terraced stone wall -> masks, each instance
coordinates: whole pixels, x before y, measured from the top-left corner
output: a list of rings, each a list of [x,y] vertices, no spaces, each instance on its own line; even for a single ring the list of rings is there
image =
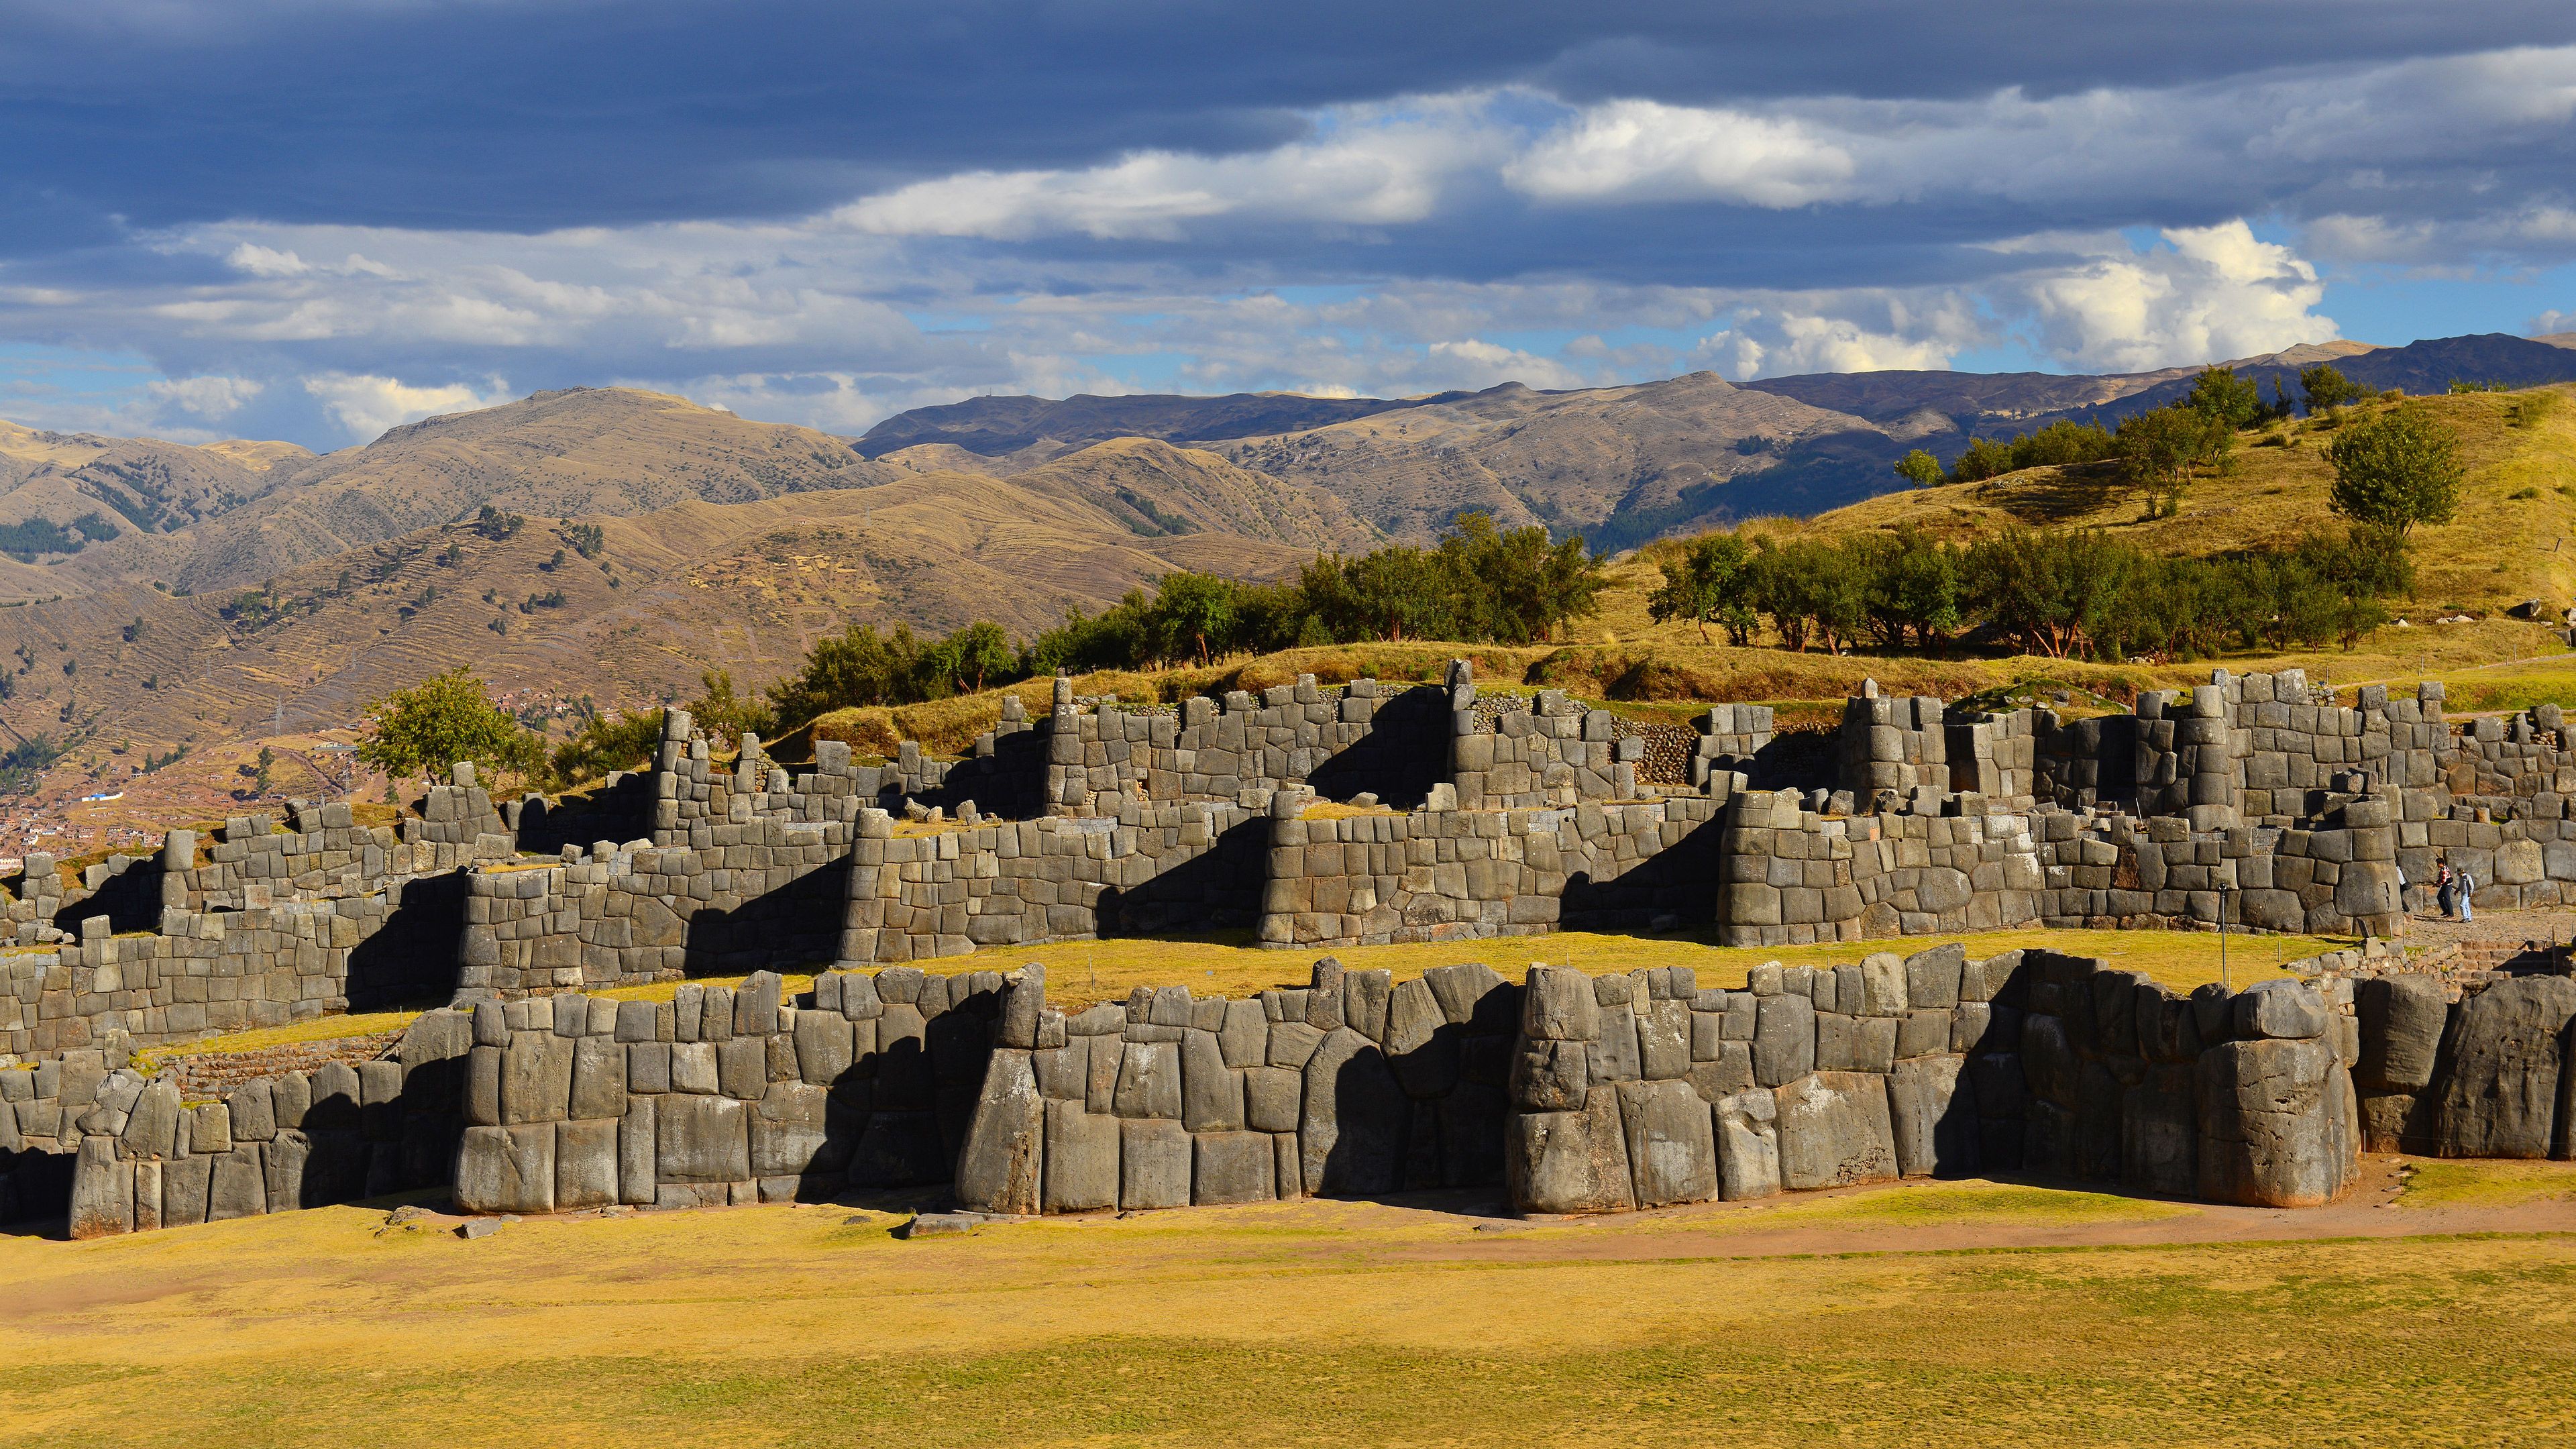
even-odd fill
[[[1069,1015],[1044,1006],[1041,967],[1015,972],[957,1174],[957,1199],[972,1210],[1014,1214],[1151,1209],[1490,1185],[1501,1180],[1505,1069],[1519,991],[1483,965],[1444,967],[1397,986],[1385,971],[1349,972],[1330,959],[1316,964],[1308,988],[1269,990],[1250,1000],[1195,998],[1186,986],[1136,990],[1129,1000]]]
[[[1260,905],[1263,816],[1232,803],[1153,805],[1122,795],[1115,815],[1058,817],[953,827],[900,824],[881,812],[866,812],[858,823],[837,950],[844,963],[895,962],[966,953],[979,947],[1251,924]]]
[[[1972,961],[1954,944],[1903,959],[1884,953],[1831,969],[1757,967],[1746,991],[1699,990],[1686,972],[1652,969],[1622,979],[1540,967],[1531,972],[1511,1077],[1512,1120],[1505,1141],[1512,1201],[1534,1213],[1605,1212],[1896,1180],[2026,1170],[2158,1194],[2274,1206],[2317,1205],[2341,1197],[2357,1178],[2360,1137],[2351,1077],[2358,1033],[2310,986],[2276,980],[2233,995],[2212,986],[2183,999],[2158,984],[2087,960],[2031,951]]]
[[[1271,947],[1323,947],[1523,935],[1559,929],[1679,929],[1708,920],[1723,801],[1708,797],[1678,796],[1656,801],[1502,810],[1427,808],[1405,814],[1307,815],[1298,797],[1281,796],[1270,820],[1258,940]]]
[[[1418,803],[1441,778],[1450,725],[1443,692],[1430,686],[1394,688],[1368,677],[1334,688],[1305,675],[1293,684],[1186,700],[1174,711],[1124,709],[1108,701],[1089,709],[1077,709],[1069,681],[1057,681],[1054,710],[1046,726],[1046,810],[1059,815],[1113,814],[1120,800],[1163,802],[1215,801],[1260,808],[1273,790],[1302,787],[1333,800],[1370,792],[1396,805]]]
[[[1794,791],[1748,793],[1736,800],[1722,839],[1716,919],[1726,945],[1780,945],[2008,928],[2037,920],[2045,878],[2029,815],[1942,815],[1899,813],[1841,816],[1816,812]]]

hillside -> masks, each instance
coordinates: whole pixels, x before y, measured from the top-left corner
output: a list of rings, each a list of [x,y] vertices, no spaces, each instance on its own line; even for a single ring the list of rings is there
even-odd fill
[[[2198,366],[2098,376],[1901,371],[1780,377],[1731,384],[1709,373],[1629,386],[1546,393],[1513,382],[1479,392],[1394,400],[1248,395],[1212,398],[985,398],[901,414],[872,428],[858,448],[881,461],[911,468],[965,468],[1009,477],[1122,433],[1211,451],[1245,469],[1334,491],[1362,521],[1402,541],[1423,542],[1462,509],[1484,509],[1509,526],[1538,523],[1610,550],[1763,514],[1805,515],[1863,500],[1897,486],[1888,464],[1914,446],[1953,457],[1971,436],[2022,431],[2058,417],[2115,419],[2174,400],[2189,389]],[[2330,360],[2363,386],[2440,394],[2455,378],[2526,385],[2576,379],[2576,353],[2552,340],[2483,335],[2384,347],[2346,341],[2306,345],[2225,364],[2260,380]]]

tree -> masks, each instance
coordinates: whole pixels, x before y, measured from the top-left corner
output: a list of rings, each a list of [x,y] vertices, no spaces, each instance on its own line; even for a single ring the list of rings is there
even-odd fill
[[[1937,459],[1927,450],[1916,448],[1894,462],[1893,471],[1897,476],[1906,480],[1914,487],[1923,488],[1937,485],[1943,481],[1943,470]]]
[[[1230,580],[1203,573],[1184,571],[1160,577],[1153,609],[1153,633],[1162,658],[1177,659],[1194,655],[1202,667],[1212,662],[1214,652],[1225,652],[1236,622],[1234,590]]]
[[[2222,422],[2231,430],[2242,429],[2261,421],[2265,415],[2258,385],[2223,366],[2213,365],[2202,369],[2183,404],[2205,416]]]
[[[526,775],[536,775],[543,769],[542,742],[491,702],[482,682],[461,666],[373,702],[357,753],[360,760],[398,777],[426,771],[433,779],[463,761]]]
[[[2136,414],[2122,421],[2116,434],[2128,480],[2145,493],[2152,514],[2160,491],[2166,500],[2165,513],[2177,512],[2181,496],[2196,468],[2221,461],[2234,444],[2233,429],[2218,417],[2182,404]]]
[[[2345,518],[2394,530],[2401,538],[2419,523],[2445,524],[2453,516],[2463,475],[2456,439],[2450,429],[2422,404],[2409,404],[2341,430],[2328,453],[2336,476],[2330,492],[2330,507]]]
[[[1709,642],[1708,623],[1727,619],[1732,640],[1741,645],[1750,631],[1753,613],[1744,600],[1750,556],[1742,540],[1731,534],[1713,533],[1691,541],[1685,553],[1661,565],[1665,582],[1648,596],[1649,615],[1658,623],[1684,618],[1697,625],[1703,642]]]
[[[2366,394],[2362,388],[2351,382],[2332,364],[2318,363],[2302,369],[2300,373],[2300,382],[2308,412],[2313,415],[2320,410],[2329,410],[2362,400]]]
[[[253,778],[253,789],[256,794],[266,795],[272,787],[275,758],[273,749],[263,744],[257,757]]]
[[[652,760],[664,733],[664,712],[659,708],[620,713],[613,717],[592,710],[580,731],[553,751],[551,762],[556,779],[569,786],[584,784],[616,770],[640,768]]]

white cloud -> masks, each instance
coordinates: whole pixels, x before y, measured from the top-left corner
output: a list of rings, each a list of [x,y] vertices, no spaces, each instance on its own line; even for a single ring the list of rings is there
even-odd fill
[[[1997,250],[2093,252],[2092,256],[2036,269],[2003,289],[2030,312],[2039,346],[2071,367],[2133,371],[2252,355],[2335,337],[2336,323],[2314,312],[2325,291],[2313,267],[2284,245],[2261,241],[2241,219],[2209,227],[2167,229],[2163,247],[2134,250],[2118,238],[2034,237]]]
[[[235,413],[266,389],[261,382],[246,378],[223,376],[200,376],[181,379],[155,379],[146,384],[147,396],[207,421],[216,421]]]
[[[1768,208],[1786,208],[1845,197],[1857,167],[1850,153],[1795,120],[1765,118],[1730,109],[1674,106],[1644,100],[1621,100],[1591,107],[1507,164],[1502,175],[1512,186],[1546,202],[1576,202],[1711,199]]]
[[[490,378],[486,390],[479,393],[468,385],[412,386],[390,377],[332,372],[306,378],[302,384],[357,441],[369,441],[396,426],[435,415],[486,408],[510,400],[511,392],[501,378]]]
[[[1308,224],[1373,227],[1422,221],[1434,213],[1446,182],[1474,168],[1489,170],[1506,156],[1507,138],[1481,116],[1486,97],[1468,96],[1340,108],[1325,117],[1324,135],[1254,154],[1212,157],[1172,151],[1134,152],[1110,164],[1077,170],[975,171],[917,183],[855,202],[836,213],[842,223],[873,234],[1023,240],[1056,233],[1101,239],[1181,240],[1192,223],[1243,214],[1284,217]]]
[[[2564,334],[2576,330],[2576,312],[2552,309],[2541,313],[2529,320],[2525,329],[2527,334],[2533,336],[2548,336]]]
[[[1519,382],[1543,390],[1570,389],[1585,386],[1585,378],[1561,363],[1526,351],[1471,338],[1462,340],[1433,342],[1428,349],[1432,374],[1450,379],[1448,387],[1471,389],[1487,388],[1507,382]]]

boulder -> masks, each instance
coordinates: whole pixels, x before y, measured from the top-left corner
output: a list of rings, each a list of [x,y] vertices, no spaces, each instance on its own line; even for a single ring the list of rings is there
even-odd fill
[[[1590,1083],[1589,1046],[1586,1042],[1523,1037],[1513,1054],[1510,1082],[1511,1100],[1516,1107],[1530,1111],[1566,1111],[1579,1109],[1587,1097]]]
[[[2207,1201],[2269,1207],[2319,1206],[2340,1199],[2358,1178],[2359,1120],[2348,1075],[2326,1040],[2311,1038],[2227,1041],[2202,1052],[2194,1071],[2198,1130],[2197,1195]]]
[[[1627,1155],[1632,1171],[1637,1206],[1646,1207],[1711,1200],[1720,1193],[1711,1112],[1685,1082],[1668,1080],[1622,1083],[1616,1089]]]
[[[207,1220],[211,1222],[264,1214],[267,1210],[267,1189],[265,1169],[258,1144],[241,1144],[212,1159]],[[544,1169],[548,1177],[543,1194],[550,1201],[552,1128],[549,1124],[517,1129],[543,1139]]]
[[[117,1156],[114,1139],[95,1135],[83,1138],[75,1153],[68,1223],[69,1235],[76,1240],[133,1232],[134,1164]]]
[[[1898,1175],[1893,1130],[1884,1079],[1871,1074],[1818,1071],[1778,1088],[1778,1136],[1783,1186],[1795,1191],[1893,1180]]]

